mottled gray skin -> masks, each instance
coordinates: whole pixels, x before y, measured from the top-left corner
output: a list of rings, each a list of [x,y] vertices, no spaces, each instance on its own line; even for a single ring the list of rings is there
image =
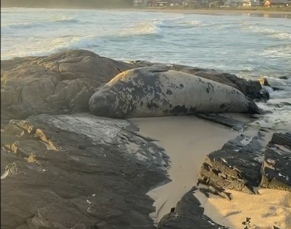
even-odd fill
[[[222,113],[226,112],[239,113],[258,113],[259,110],[256,104],[235,88],[209,80],[190,74],[170,70],[165,66],[153,66],[129,70],[119,74],[90,97],[89,104],[90,110],[94,115],[115,118],[145,117],[156,116],[187,115],[198,113]]]

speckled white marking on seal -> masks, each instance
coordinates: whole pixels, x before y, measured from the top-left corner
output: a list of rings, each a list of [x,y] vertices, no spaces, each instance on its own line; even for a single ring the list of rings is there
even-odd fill
[[[211,112],[215,113],[228,112],[248,112],[251,107],[256,107],[256,105],[237,89],[220,83],[182,72],[170,70],[165,66],[150,66],[126,71],[121,73],[115,77],[102,88],[93,95],[90,100],[102,96],[104,92],[109,93],[116,96],[116,101],[110,105],[111,109],[119,109],[120,112],[124,113],[126,117],[135,117],[158,116],[173,115],[173,109],[183,107],[181,114],[206,113]],[[122,90],[111,90],[118,85],[120,88],[120,83],[122,83]],[[136,108],[127,113],[129,106],[134,106]],[[134,99],[135,93],[139,93],[139,99]],[[94,107],[91,107],[91,111],[94,111]],[[115,117],[112,113],[110,117]],[[98,107],[100,111],[103,108]],[[153,104],[155,106],[148,107]]]

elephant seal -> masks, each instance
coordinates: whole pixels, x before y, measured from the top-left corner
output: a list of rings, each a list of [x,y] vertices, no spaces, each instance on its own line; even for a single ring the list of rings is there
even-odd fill
[[[193,75],[181,72],[170,70],[164,65],[161,66],[156,65],[148,67],[143,67],[125,71],[119,74],[93,94],[89,101],[89,107],[92,114],[113,118],[123,118],[142,117],[159,116],[186,115],[198,113],[222,113],[226,112],[239,113],[259,113],[259,109],[255,103],[238,90],[232,87],[216,82]]]

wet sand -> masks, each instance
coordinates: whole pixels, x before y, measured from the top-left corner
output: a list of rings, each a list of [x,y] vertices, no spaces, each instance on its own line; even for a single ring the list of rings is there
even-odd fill
[[[173,117],[145,118],[132,119],[131,121],[139,127],[141,134],[159,140],[155,143],[165,149],[166,154],[170,156],[171,164],[168,170],[169,177],[172,181],[148,192],[148,195],[155,200],[156,211],[150,215],[156,223],[175,206],[186,192],[196,185],[201,166],[204,161],[207,154],[221,148],[228,140],[232,139],[241,134],[241,133],[226,127],[203,120],[193,116]],[[197,191],[195,195],[205,207],[205,214],[218,223],[233,228],[241,228],[241,222],[248,216],[255,214],[256,209],[256,205],[249,207],[248,202],[257,203],[261,207],[257,217],[254,217],[254,221],[259,222],[263,220],[266,224],[273,225],[276,221],[278,225],[291,225],[291,216],[288,217],[291,211],[290,204],[291,204],[290,193],[288,194],[274,190],[262,190],[260,196],[252,196],[234,191],[234,201],[229,201],[213,195],[208,199]],[[252,136],[257,134],[258,129],[252,129],[243,133]],[[244,116],[239,119],[246,119]],[[276,211],[271,210],[276,207]],[[235,118],[239,118],[238,114]],[[266,207],[266,211],[262,210]]]
[[[260,10],[236,9],[232,10],[224,9],[147,9],[149,10],[145,9],[143,10],[150,11],[158,11],[165,12],[180,13],[184,13],[195,14],[199,13],[206,14],[204,13],[219,14],[234,14],[238,13],[240,14],[244,13],[261,14],[285,14],[291,14],[291,8],[290,11],[278,11],[264,10]]]

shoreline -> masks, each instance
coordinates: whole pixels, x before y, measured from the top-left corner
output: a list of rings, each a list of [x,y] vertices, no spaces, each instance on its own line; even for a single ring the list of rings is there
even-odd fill
[[[122,11],[126,11],[153,12],[171,13],[194,14],[207,14],[218,15],[223,14],[221,15],[234,14],[253,14],[262,15],[266,14],[273,15],[290,15],[291,17],[291,6],[290,9],[285,9],[279,10],[279,8],[270,9],[272,8],[265,9],[249,8],[248,7],[242,8],[213,8],[201,9],[197,9],[189,8],[191,9],[181,8],[156,8],[152,7],[144,8],[86,8],[66,7],[62,8],[46,7],[16,7],[12,6],[10,7],[2,7],[2,9],[9,8],[16,8],[39,9],[63,9],[86,10],[99,10]]]
[[[225,8],[219,8],[199,9],[182,9],[172,8],[174,9],[168,8],[134,8],[130,9],[119,9],[122,11],[131,11],[152,12],[156,12],[173,13],[194,14],[217,14],[217,15],[221,14],[225,15],[230,14],[255,14],[262,15],[266,14],[273,15],[291,15],[291,9],[290,7],[290,11],[265,10],[261,9],[257,10],[255,9],[241,8],[234,9],[234,8],[229,9]]]
[[[233,200],[230,201],[212,194],[207,198],[202,192],[195,192],[193,195],[200,201],[201,205],[204,209],[204,214],[210,218],[215,222],[226,227],[239,229],[241,224],[247,217],[251,217],[251,228],[262,229],[273,229],[273,224],[281,228],[290,228],[291,224],[291,209],[290,207],[291,193],[287,191],[270,189],[260,188],[258,190],[259,194],[253,195],[233,190],[225,190],[232,194]]]

